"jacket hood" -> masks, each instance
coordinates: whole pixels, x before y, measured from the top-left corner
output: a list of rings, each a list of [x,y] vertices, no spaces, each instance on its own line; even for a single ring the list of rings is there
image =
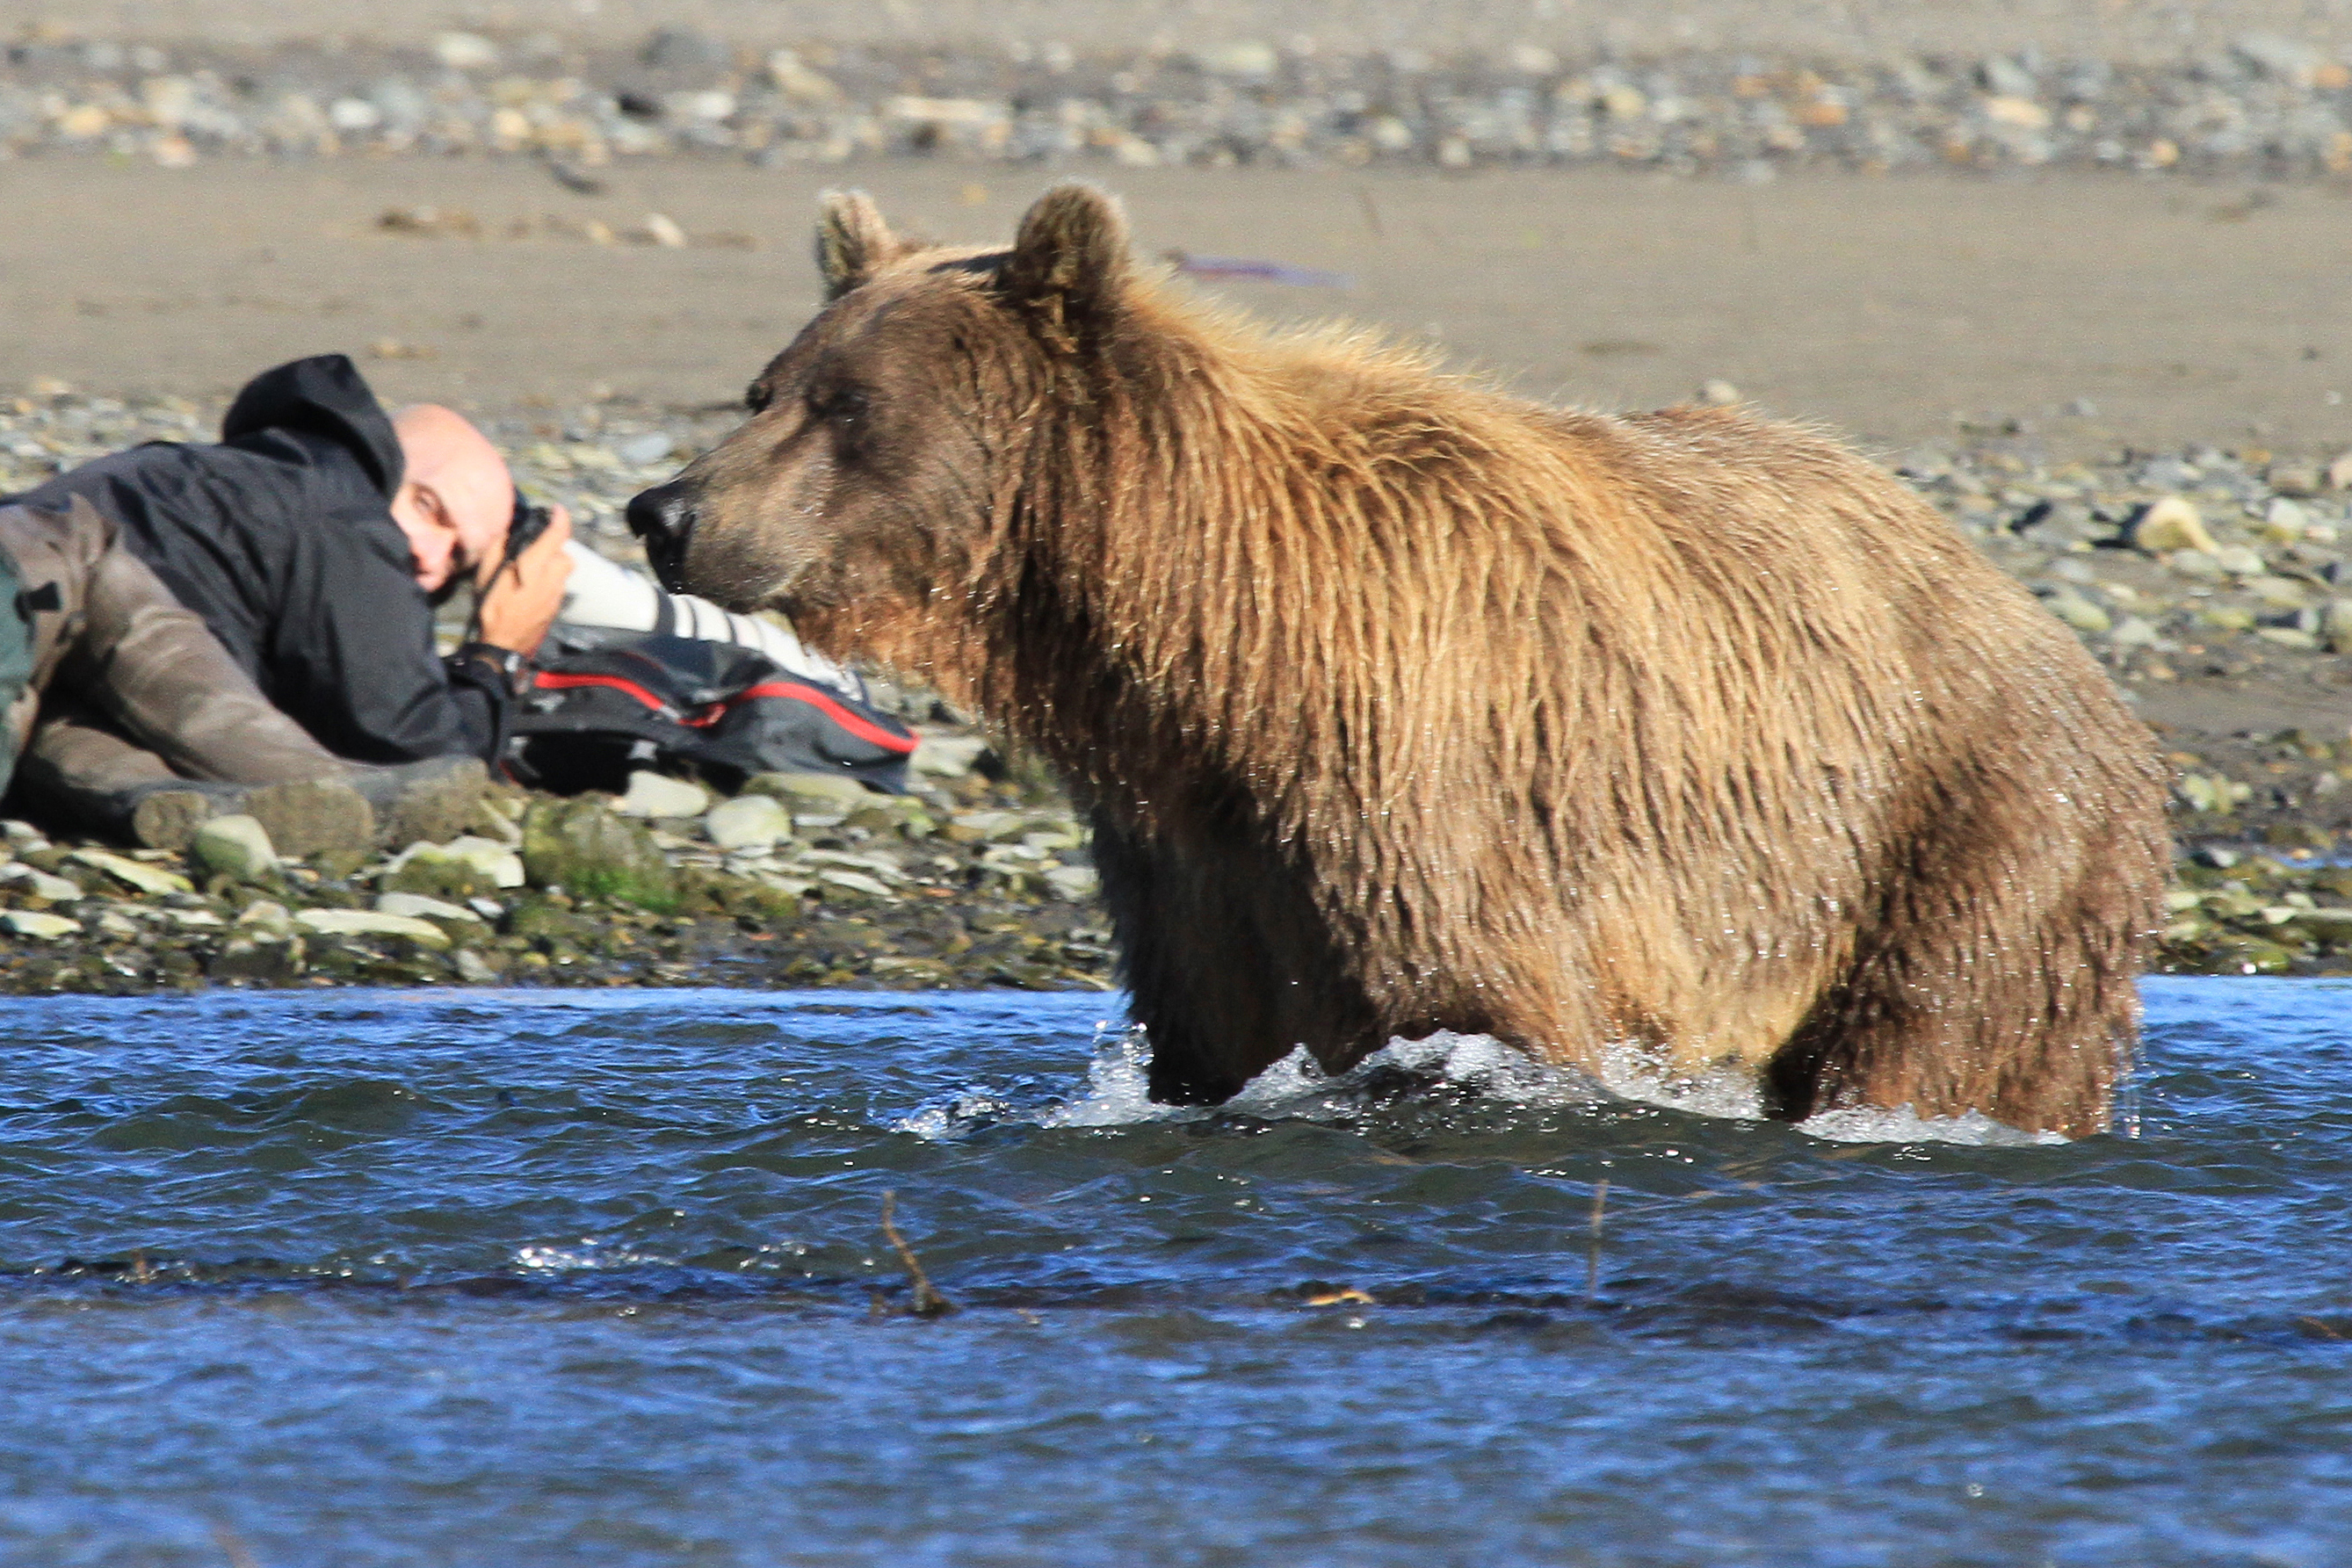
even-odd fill
[[[301,358],[261,373],[242,389],[222,421],[223,444],[236,444],[241,437],[275,430],[306,434],[348,450],[388,499],[400,485],[405,464],[390,419],[349,357],[337,353]]]

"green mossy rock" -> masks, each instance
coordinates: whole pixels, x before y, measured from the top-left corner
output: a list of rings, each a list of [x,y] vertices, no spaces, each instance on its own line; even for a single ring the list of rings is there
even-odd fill
[[[665,912],[676,907],[678,900],[677,876],[645,828],[589,800],[541,800],[532,801],[524,818],[521,853],[528,879],[533,887],[562,887],[573,896],[607,899]]]

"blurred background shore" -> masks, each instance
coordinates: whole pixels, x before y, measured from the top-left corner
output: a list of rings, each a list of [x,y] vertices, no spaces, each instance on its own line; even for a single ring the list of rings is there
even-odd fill
[[[1602,409],[1733,400],[1839,429],[1903,475],[2083,638],[2168,742],[2187,876],[2228,883],[2180,904],[2168,964],[2227,969],[2352,965],[2352,918],[2288,943],[2279,920],[2352,827],[2352,0],[2219,4],[1412,4],[1115,5],[747,0],[90,1],[72,6],[0,5],[0,489],[141,439],[203,437],[236,386],[266,365],[331,349],[352,352],[388,402],[447,401],[489,427],[534,495],[570,504],[593,544],[626,559],[621,506],[730,425],[742,387],[817,308],[808,231],[822,190],[863,186],[902,227],[944,240],[1000,239],[1052,182],[1087,178],[1125,197],[1144,262],[1275,322],[1361,322],[1530,397]]]

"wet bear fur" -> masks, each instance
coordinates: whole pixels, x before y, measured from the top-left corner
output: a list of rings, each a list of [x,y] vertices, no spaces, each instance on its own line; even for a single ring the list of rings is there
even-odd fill
[[[1030,209],[1011,248],[934,247],[898,238],[862,195],[828,197],[817,243],[829,303],[753,384],[747,423],[673,481],[687,584],[730,605],[784,611],[819,649],[919,676],[1046,757],[1092,818],[1097,860],[1159,1099],[1214,1103],[1299,1044],[1337,1071],[1398,1036],[1482,1031],[1581,1069],[1751,1076],[1775,1116],[1874,1105],[2081,1134],[2101,1129],[2136,1040],[2137,973],[2158,915],[2168,851],[2152,739],[2077,641],[1895,479],[1816,432],[1715,407],[1611,416],[1535,405],[1357,334],[1263,331],[1133,265],[1119,210],[1095,190],[1066,185]]]

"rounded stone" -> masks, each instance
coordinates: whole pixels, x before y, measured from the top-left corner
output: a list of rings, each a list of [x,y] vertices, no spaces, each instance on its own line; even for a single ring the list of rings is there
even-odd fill
[[[714,806],[705,817],[705,831],[714,845],[724,851],[766,848],[792,836],[793,823],[789,810],[772,796],[746,794]]]
[[[277,866],[278,858],[265,826],[252,815],[239,813],[212,818],[199,827],[190,847],[190,854],[207,873],[246,881],[256,879]]]

